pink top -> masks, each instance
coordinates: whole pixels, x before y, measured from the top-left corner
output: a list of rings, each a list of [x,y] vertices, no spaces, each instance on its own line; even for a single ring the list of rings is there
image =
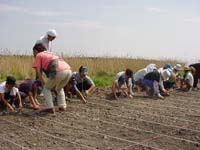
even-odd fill
[[[38,68],[46,70],[50,61],[53,59],[58,59],[58,64],[57,71],[70,70],[71,68],[65,61],[52,53],[48,51],[43,51],[45,52],[41,52],[37,54],[33,64],[32,66],[34,69]]]

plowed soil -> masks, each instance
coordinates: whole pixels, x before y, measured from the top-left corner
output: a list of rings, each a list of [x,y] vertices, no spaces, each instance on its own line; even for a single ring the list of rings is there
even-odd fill
[[[17,113],[1,114],[0,119],[0,150],[7,150],[29,149],[34,150],[91,150],[146,150],[160,149],[169,150],[200,150],[200,91],[185,92],[177,91],[172,91],[170,96],[166,97],[164,100],[156,99],[152,99],[144,96],[144,93],[136,93],[136,95],[133,99],[121,98],[118,100],[113,100],[110,96],[110,88],[97,88],[95,92],[89,98],[87,104],[83,104],[79,99],[72,99],[66,103],[68,103],[67,110],[64,112],[57,112],[54,114],[40,114],[33,110],[26,108],[23,109],[21,113]]]

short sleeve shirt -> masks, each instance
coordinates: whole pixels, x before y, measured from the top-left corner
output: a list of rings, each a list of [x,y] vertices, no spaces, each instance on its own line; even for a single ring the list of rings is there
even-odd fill
[[[120,84],[124,84],[131,85],[132,83],[132,78],[130,78],[126,79],[125,76],[125,71],[123,71],[118,73],[117,73],[115,77],[115,81],[120,82],[122,83]]]
[[[134,81],[136,81],[143,80],[145,75],[147,74],[147,69],[145,68],[143,69],[141,69],[134,74]]]
[[[10,90],[9,91],[6,87],[6,81],[5,81],[1,83],[0,86],[0,93],[2,94],[10,92],[10,95],[15,96],[17,96],[15,95],[19,92],[18,88],[14,87]]]
[[[81,78],[79,73],[78,72],[74,72],[72,76],[74,77],[77,82],[77,84],[81,84],[82,83],[86,80],[89,82],[87,83],[94,84],[93,80],[87,75],[83,78]]]
[[[47,51],[43,51],[45,52],[41,52],[37,54],[33,64],[32,67],[36,69],[36,68],[40,68],[41,69],[47,70],[47,68],[49,64],[52,59],[58,59],[58,62],[57,71],[69,70],[71,68],[65,61],[61,59],[57,56],[53,54],[54,53]]]

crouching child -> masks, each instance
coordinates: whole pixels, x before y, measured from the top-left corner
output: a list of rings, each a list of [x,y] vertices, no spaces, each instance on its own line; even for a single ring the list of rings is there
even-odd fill
[[[0,104],[3,108],[4,110],[14,112],[16,107],[17,109],[18,107],[18,111],[21,111],[22,106],[21,97],[19,91],[17,87],[15,87],[16,83],[16,79],[12,76],[7,76],[6,81],[5,81],[0,84]]]
[[[186,66],[184,68],[184,73],[182,82],[181,87],[181,88],[183,91],[187,91],[187,92],[191,91],[194,83],[194,79],[193,75],[195,75],[195,72],[193,68]]]
[[[83,66],[82,65],[79,69],[79,72],[73,72],[73,74],[71,78],[69,83],[67,84],[65,92],[67,95],[71,95],[70,94],[74,95],[76,94],[83,102],[84,103],[88,102],[86,100],[87,98],[92,92],[95,88],[95,84],[92,79],[88,76],[88,71],[87,67]]]
[[[33,81],[35,80],[28,78],[24,80],[19,86],[20,96],[21,94],[22,99],[24,99],[24,100],[28,97],[29,100],[32,105],[31,107],[36,110],[39,109],[39,104],[36,98],[38,86],[39,85],[37,80]]]
[[[133,84],[133,71],[129,69],[126,69],[126,71],[124,71],[117,73],[117,74],[114,81],[113,80],[112,88],[112,92],[114,96],[115,99],[117,100],[120,95],[123,94],[124,94],[125,97],[133,98],[134,94],[132,90]]]

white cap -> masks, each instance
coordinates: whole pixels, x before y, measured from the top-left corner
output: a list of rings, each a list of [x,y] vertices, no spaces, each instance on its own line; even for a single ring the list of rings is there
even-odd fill
[[[56,37],[57,35],[56,30],[54,29],[49,29],[51,30],[47,31],[47,35],[48,35],[52,37]]]
[[[164,81],[168,80],[171,75],[171,74],[168,69],[164,69],[161,73],[161,77],[162,76]]]
[[[182,67],[181,64],[176,64],[176,66],[174,66],[174,69],[179,70],[177,71],[181,70]]]

